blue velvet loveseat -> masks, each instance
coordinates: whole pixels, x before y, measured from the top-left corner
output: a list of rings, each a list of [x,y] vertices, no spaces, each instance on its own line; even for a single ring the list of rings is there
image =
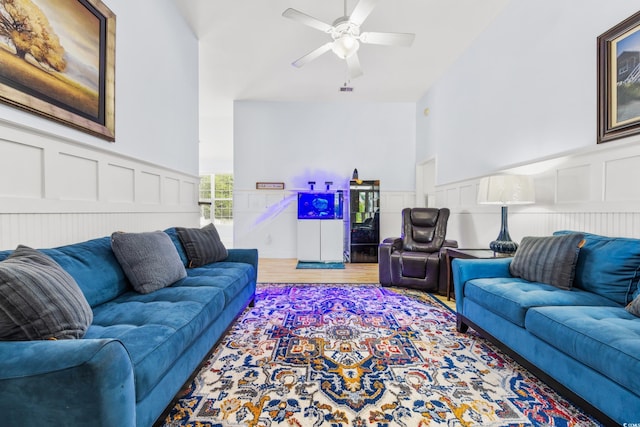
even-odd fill
[[[638,307],[640,300],[638,286],[640,275],[640,240],[628,238],[611,238],[592,234],[561,231],[549,237],[553,239],[579,234],[585,238],[577,246],[575,268],[566,270],[569,289],[552,285],[543,280],[533,281],[514,275],[513,266],[519,253],[514,258],[482,259],[455,259],[452,263],[459,331],[464,333],[469,325],[496,343],[534,373],[607,425],[637,425],[640,421],[640,317],[631,313],[631,306]],[[553,248],[548,248],[530,259],[532,267],[545,277],[550,277],[552,264],[559,259]]]
[[[258,252],[254,249],[224,249],[224,259],[193,268],[186,267],[191,263],[175,227],[158,233],[168,235],[180,261],[185,267],[181,278],[168,286],[146,293],[136,292],[112,248],[112,236],[50,249],[29,250],[47,255],[74,279],[90,307],[89,315],[92,320],[83,336],[78,339],[0,341],[0,424],[4,426],[151,426],[164,411],[233,321],[254,300],[257,275]],[[8,262],[13,251],[0,252],[0,261]]]

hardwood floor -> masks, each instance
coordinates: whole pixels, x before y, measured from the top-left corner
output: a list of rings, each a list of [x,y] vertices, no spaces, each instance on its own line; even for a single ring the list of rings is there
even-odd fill
[[[258,282],[263,283],[336,283],[354,284],[379,283],[378,276],[378,263],[345,263],[345,269],[296,269],[297,259],[288,259],[260,258],[258,268]],[[455,301],[446,301],[446,297],[433,294],[450,307],[455,309]]]
[[[271,283],[379,283],[378,278],[378,263],[345,263],[345,269],[296,269],[297,259],[282,259],[260,258],[258,269],[258,282]]]

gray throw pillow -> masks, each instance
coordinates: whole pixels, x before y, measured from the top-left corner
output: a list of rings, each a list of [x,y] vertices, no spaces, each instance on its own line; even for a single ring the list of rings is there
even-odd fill
[[[201,229],[176,227],[176,230],[189,260],[188,268],[193,268],[212,263],[224,260],[228,257],[228,251],[222,242],[216,229],[213,224],[209,224]]]
[[[168,286],[185,277],[186,271],[177,251],[170,237],[162,231],[154,232],[132,233],[117,232],[112,234],[111,239],[112,249],[126,276],[135,290],[140,293],[146,294]]]
[[[580,248],[584,240],[583,234],[577,233],[568,235],[540,237],[524,237],[510,266],[510,271],[513,276],[522,278],[526,280],[544,283],[568,290],[572,287],[575,274],[575,268],[578,258]]]
[[[75,280],[50,257],[34,249],[20,245],[8,258],[0,263],[0,340],[22,341],[27,340],[67,339],[82,338],[93,320],[93,312]]]
[[[625,307],[626,311],[636,316],[640,317],[640,295],[633,300]]]

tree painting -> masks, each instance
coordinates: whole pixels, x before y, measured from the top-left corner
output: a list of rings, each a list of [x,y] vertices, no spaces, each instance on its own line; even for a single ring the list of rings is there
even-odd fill
[[[87,2],[74,0],[0,0],[0,82],[55,106],[93,121],[99,121],[101,117],[99,96],[100,88],[100,21]]]
[[[66,64],[64,57],[64,49],[61,45],[58,37],[51,27],[47,18],[39,7],[30,0],[1,0],[2,10],[0,16],[0,34],[10,41],[18,57],[24,60],[28,54],[41,65],[60,72],[65,70]]]

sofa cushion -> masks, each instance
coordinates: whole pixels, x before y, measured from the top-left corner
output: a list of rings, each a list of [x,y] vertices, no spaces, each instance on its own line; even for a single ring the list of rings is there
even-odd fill
[[[640,382],[636,379],[640,378],[640,319],[625,311],[623,307],[542,307],[528,310],[525,325],[529,332],[573,358],[587,365],[637,394],[640,394]]]
[[[41,249],[40,251],[48,255],[74,278],[92,308],[116,297],[131,289],[126,277],[111,248],[111,240],[109,236],[50,249]]]
[[[224,245],[221,241],[217,230],[213,224],[209,224],[201,229],[195,228],[190,228],[176,227],[176,230],[182,244],[189,260],[188,268],[193,268],[216,262],[221,261],[227,258],[228,252]]]
[[[579,289],[564,290],[551,285],[537,282],[532,282],[519,278],[486,278],[469,280],[465,285],[464,290],[465,297],[481,306],[521,327],[524,327],[527,310],[533,307],[546,306],[617,306],[614,302],[602,296]]]
[[[612,238],[583,232],[585,243],[581,248],[575,272],[574,286],[593,292],[608,298],[622,305],[628,304],[638,293],[638,281],[640,277],[640,239],[624,238]],[[553,234],[558,235],[576,233],[572,231],[558,231]]]
[[[141,293],[149,293],[167,286],[185,277],[186,273],[184,266],[173,243],[167,234],[160,231],[155,232],[135,233],[117,232],[112,234],[111,239],[112,248],[127,277],[135,290]]]
[[[174,286],[199,286],[200,284],[218,288],[223,291],[227,305],[235,298],[238,293],[254,280],[255,273],[254,268],[251,264],[232,262],[226,262],[222,261],[204,267],[188,269],[187,272],[189,277],[195,279],[201,279],[202,283],[196,280],[188,282],[178,282]]]
[[[74,279],[50,257],[34,249],[20,245],[8,258],[0,263],[0,340],[33,340],[82,338],[93,319],[91,308]]]
[[[94,320],[85,337],[89,339],[100,338],[114,338],[120,340],[129,352],[134,368],[136,395],[138,401],[142,400],[164,376],[182,355],[213,321],[217,318],[224,308],[225,300],[223,293],[220,289],[204,286],[189,286],[190,277],[181,280],[174,286],[163,288],[148,294],[142,294],[131,291],[95,309]]]
[[[524,237],[518,249],[510,266],[510,271],[513,276],[536,282],[546,283],[562,289],[570,289],[573,284],[575,269],[583,236],[578,233],[565,235],[538,237]]]

